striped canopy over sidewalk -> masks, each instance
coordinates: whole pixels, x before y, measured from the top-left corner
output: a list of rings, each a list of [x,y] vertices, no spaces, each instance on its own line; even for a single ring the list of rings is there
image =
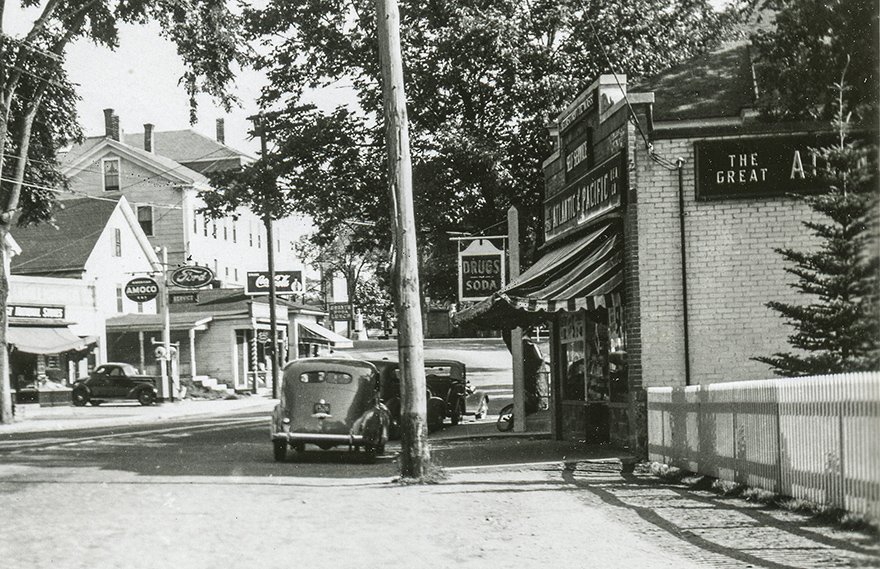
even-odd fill
[[[611,223],[607,223],[579,239],[549,251],[527,270],[489,298],[456,314],[455,323],[487,328],[499,328],[536,325],[545,321],[550,314],[561,311],[592,310],[607,305],[607,297],[621,286],[623,278],[622,265],[622,240],[619,230]]]

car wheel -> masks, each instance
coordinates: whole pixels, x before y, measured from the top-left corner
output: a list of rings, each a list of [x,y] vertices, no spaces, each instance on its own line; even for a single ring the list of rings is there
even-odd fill
[[[151,405],[155,402],[156,398],[154,393],[150,390],[145,389],[141,391],[138,398],[139,403],[143,406],[147,406]]]
[[[274,460],[277,462],[284,462],[286,458],[287,452],[287,442],[283,440],[277,440],[273,442],[273,450]]]
[[[481,419],[488,414],[489,404],[488,397],[484,397],[480,399],[480,403],[475,414],[475,419]]]
[[[89,396],[87,392],[83,389],[75,389],[72,393],[72,398],[74,406],[82,406],[86,405],[89,401]]]
[[[509,404],[503,408],[499,414],[497,422],[497,427],[499,431],[504,432],[510,431],[514,425],[514,404]]]

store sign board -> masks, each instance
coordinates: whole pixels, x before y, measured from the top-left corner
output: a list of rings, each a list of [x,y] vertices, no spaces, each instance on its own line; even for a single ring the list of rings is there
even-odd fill
[[[545,200],[544,207],[545,241],[549,241],[571,232],[598,217],[619,208],[622,204],[622,198],[626,183],[625,154],[620,152],[588,172],[567,186],[559,193]]]
[[[351,319],[351,305],[346,302],[341,302],[339,303],[329,303],[328,308],[329,316],[332,321],[347,321]]]
[[[795,135],[791,136],[756,137],[716,140],[702,140],[694,143],[695,157],[696,197],[703,200],[781,195],[788,193],[803,193],[821,190],[823,185],[817,174],[821,171],[823,164],[815,149],[835,143],[833,135]]]
[[[135,302],[143,303],[155,299],[159,291],[159,285],[154,279],[147,277],[140,277],[130,280],[126,285],[124,291],[126,297]]]
[[[488,239],[475,238],[463,250],[459,251],[459,301],[476,301],[488,298],[495,292],[501,289],[505,283],[505,252],[503,248],[498,248]]]
[[[7,317],[38,319],[65,319],[65,307],[61,306],[35,306],[13,305],[7,305]]]
[[[194,291],[189,292],[169,292],[169,304],[179,305],[180,304],[196,304],[198,301],[198,292]]]
[[[275,271],[275,291],[279,294],[301,293],[304,289],[303,282],[303,275],[302,271]],[[270,280],[268,271],[247,272],[247,277],[245,293],[249,295],[255,295],[268,294],[269,290]]]

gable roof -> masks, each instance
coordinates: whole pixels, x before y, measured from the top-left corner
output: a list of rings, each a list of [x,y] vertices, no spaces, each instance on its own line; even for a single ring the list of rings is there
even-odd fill
[[[162,176],[181,184],[192,185],[208,185],[209,181],[205,176],[167,157],[154,153],[102,136],[103,137],[89,137],[81,144],[74,146],[63,155],[61,166],[62,173],[71,178],[82,169],[84,164],[106,154],[111,150],[117,154],[153,172],[158,176]]]
[[[113,213],[119,205],[118,199],[94,199],[83,198],[62,200],[55,203],[54,224],[44,223],[22,227],[13,227],[11,232],[21,248],[21,253],[11,259],[11,273],[20,275],[75,276],[85,270],[85,264]]]
[[[192,130],[178,130],[176,131],[153,131],[153,153],[166,157],[195,171],[202,173],[226,170],[237,167],[253,159],[243,153]],[[130,146],[141,149],[144,144],[144,133],[133,133],[123,135],[124,142]]]
[[[713,118],[736,118],[741,116],[744,110],[754,108],[756,101],[749,45],[747,39],[724,42],[719,48],[670,68],[652,77],[635,82],[630,88],[630,92],[654,92],[653,118],[655,122],[694,120]]]

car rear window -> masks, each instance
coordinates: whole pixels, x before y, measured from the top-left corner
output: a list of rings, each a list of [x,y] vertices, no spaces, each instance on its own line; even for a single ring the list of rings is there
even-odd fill
[[[311,372],[302,373],[299,378],[301,383],[318,383],[341,384],[350,384],[352,381],[352,376],[346,373],[333,371],[313,371]]]

